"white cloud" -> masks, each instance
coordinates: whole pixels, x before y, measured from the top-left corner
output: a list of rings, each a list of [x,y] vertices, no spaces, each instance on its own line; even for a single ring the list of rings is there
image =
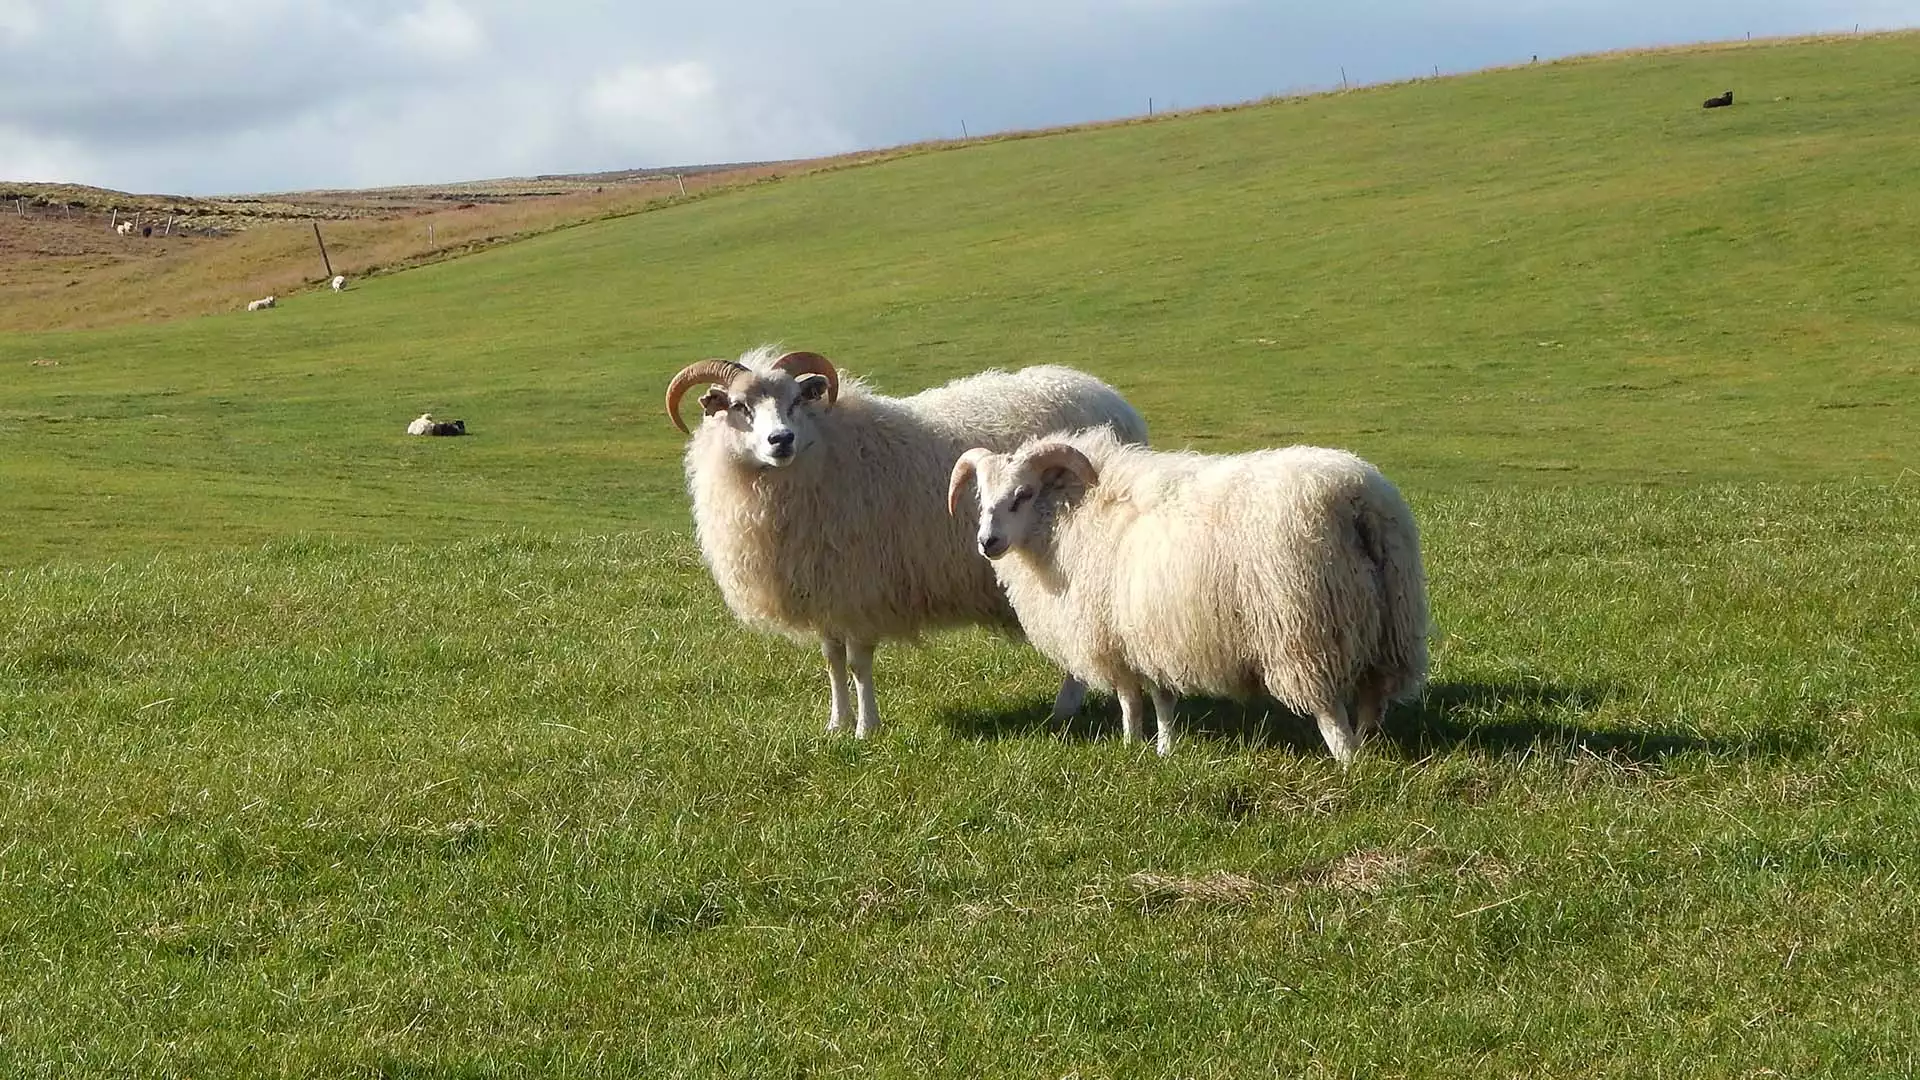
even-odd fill
[[[25,0],[0,0],[0,43],[24,44],[34,38],[40,31],[42,25],[40,16],[34,5]]]
[[[483,51],[486,44],[486,33],[480,21],[454,0],[428,0],[425,4],[400,16],[394,23],[394,29],[401,42],[418,53],[443,61],[467,60]]]
[[[790,102],[774,101],[757,89],[724,85],[714,70],[699,61],[686,60],[657,65],[627,64],[593,78],[579,97],[583,118],[599,142],[647,156],[649,164],[694,164],[736,160],[761,160],[837,152],[856,147],[855,138],[820,116],[807,114]]]
[[[77,21],[85,21],[89,13],[94,11],[123,49],[134,53],[191,44],[204,48],[212,44],[241,42],[282,21],[296,5],[288,0],[99,0],[95,4],[82,0],[71,7]]]
[[[693,111],[711,108],[716,88],[715,76],[704,65],[690,60],[653,67],[630,64],[595,78],[586,91],[585,104],[591,114],[611,125],[684,125]]]

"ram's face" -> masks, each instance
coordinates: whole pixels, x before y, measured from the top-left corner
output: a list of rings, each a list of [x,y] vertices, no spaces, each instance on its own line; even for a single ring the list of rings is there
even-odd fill
[[[998,559],[1013,548],[1025,546],[1042,523],[1040,505],[1042,492],[1041,479],[1006,455],[992,455],[976,461],[976,479],[980,509],[980,514],[976,539],[981,554],[990,559]]]
[[[795,378],[778,373],[770,375],[753,374],[739,376],[728,387],[712,386],[699,400],[709,424],[724,423],[732,432],[737,453],[767,468],[781,468],[790,465],[813,446],[818,439],[817,412],[826,398],[828,381],[823,375],[808,373]]]

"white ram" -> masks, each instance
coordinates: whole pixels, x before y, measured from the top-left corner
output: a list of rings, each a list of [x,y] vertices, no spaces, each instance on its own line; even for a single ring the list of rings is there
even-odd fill
[[[831,363],[819,354],[762,347],[733,360],[695,362],[673,377],[666,393],[667,412],[684,432],[678,404],[691,387],[709,385],[699,400],[705,414],[684,455],[698,544],[730,610],[747,625],[800,641],[819,640],[830,677],[829,731],[842,730],[851,716],[860,738],[877,732],[879,720],[871,673],[873,650],[881,640],[914,639],[929,629],[982,623],[1017,632],[1017,622],[991,569],[973,554],[972,531],[949,517],[942,502],[943,484],[963,448],[982,444],[1010,449],[1037,433],[1107,424],[1125,441],[1145,441],[1145,423],[1115,390],[1090,375],[1055,365],[977,374],[906,398],[886,397],[841,377]],[[1085,687],[1068,678],[1055,701],[1056,715],[1076,712]]]
[[[1374,467],[1344,451],[1301,446],[1228,456],[1157,452],[1124,444],[1097,430],[1030,441],[1011,454],[975,448],[957,460],[949,480],[949,513],[956,513],[970,479],[979,499],[977,545],[994,566],[1031,642],[1067,671],[1119,696],[1127,741],[1144,737],[1143,689],[1154,698],[1160,753],[1171,751],[1176,692],[1250,698],[1264,691],[1285,706],[1314,717],[1331,753],[1350,762],[1366,732],[1379,727],[1388,703],[1418,695],[1428,667],[1428,604],[1417,527],[1399,491]]]

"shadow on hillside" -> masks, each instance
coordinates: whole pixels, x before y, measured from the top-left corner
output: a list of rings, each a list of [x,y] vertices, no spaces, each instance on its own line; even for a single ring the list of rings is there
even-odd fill
[[[1385,739],[1401,755],[1412,758],[1451,754],[1522,758],[1540,753],[1566,757],[1584,754],[1624,763],[1649,764],[1678,754],[1801,756],[1814,750],[1819,742],[1811,732],[1783,730],[1738,737],[1709,736],[1660,727],[1590,727],[1577,722],[1620,693],[1609,685],[1566,687],[1529,680],[1445,682],[1430,685],[1421,701],[1394,706],[1387,717]],[[1248,703],[1191,696],[1181,701],[1178,736],[1184,740],[1223,740],[1260,748],[1284,748],[1305,754],[1326,753],[1315,723],[1266,700]],[[997,710],[952,712],[942,719],[960,737],[984,740],[1050,735],[1068,740],[1120,739],[1118,702],[1104,695],[1090,695],[1080,714],[1061,726],[1050,718],[1048,702]],[[1378,753],[1383,744],[1377,739],[1370,745]]]

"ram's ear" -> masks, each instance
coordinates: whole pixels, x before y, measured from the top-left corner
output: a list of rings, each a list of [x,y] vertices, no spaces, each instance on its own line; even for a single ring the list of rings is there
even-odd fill
[[[810,373],[801,376],[796,380],[799,392],[798,399],[805,402],[816,401],[827,395],[830,388],[830,381],[822,374]]]
[[[731,399],[725,390],[718,386],[712,386],[700,397],[699,402],[705,415],[712,415],[725,411],[730,407]]]

